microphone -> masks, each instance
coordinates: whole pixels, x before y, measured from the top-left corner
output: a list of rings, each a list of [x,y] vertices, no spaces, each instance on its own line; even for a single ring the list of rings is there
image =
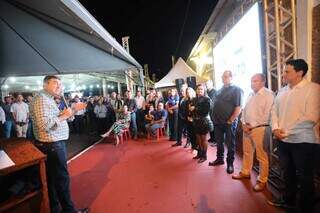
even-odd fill
[[[64,96],[64,93],[62,89],[61,91],[60,98],[63,103],[65,107],[65,109],[68,109],[69,107],[66,100]]]

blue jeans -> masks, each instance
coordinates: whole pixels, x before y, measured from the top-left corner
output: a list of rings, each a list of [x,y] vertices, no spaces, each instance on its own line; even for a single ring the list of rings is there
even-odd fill
[[[29,120],[27,132],[27,138],[30,139],[34,139],[33,132],[33,125],[31,120]]]
[[[215,140],[217,143],[217,159],[224,159],[224,142],[226,145],[228,150],[227,155],[227,163],[229,164],[233,164],[234,160],[235,150],[235,138],[236,134],[237,124],[237,120],[230,124],[215,124],[214,126],[215,136]]]
[[[56,213],[60,212],[60,205],[63,212],[68,212],[72,213],[76,212],[71,198],[69,185],[70,181],[69,174],[67,168],[67,155],[65,142],[63,139],[62,141],[58,141],[50,143],[47,143],[36,141],[35,144],[43,153],[47,155],[46,168],[47,177],[48,183],[48,188],[50,204],[51,212]]]
[[[163,124],[161,123],[158,123],[154,124],[150,125],[152,124],[146,124],[146,126],[145,126],[147,130],[147,131],[151,132],[151,133],[154,137],[156,134],[157,129],[162,128],[163,126]]]
[[[3,127],[4,137],[8,139],[11,138],[11,133],[14,126],[14,122],[12,121],[6,121],[3,125]]]
[[[136,117],[136,113],[134,112],[131,113],[131,118],[130,125],[131,131],[133,136],[137,136],[137,131],[138,133],[137,126]]]

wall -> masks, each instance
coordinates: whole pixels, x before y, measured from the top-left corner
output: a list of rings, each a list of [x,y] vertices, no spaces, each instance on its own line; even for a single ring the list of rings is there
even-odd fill
[[[312,20],[313,24],[312,29],[312,81],[319,83],[320,83],[320,4],[319,4],[313,8]]]

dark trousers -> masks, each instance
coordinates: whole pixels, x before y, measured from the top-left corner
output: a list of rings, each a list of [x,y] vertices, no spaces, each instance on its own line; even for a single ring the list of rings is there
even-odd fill
[[[226,145],[228,150],[227,155],[227,164],[233,164],[234,160],[235,150],[235,140],[237,125],[237,121],[235,121],[231,124],[220,124],[214,125],[215,133],[215,140],[217,143],[217,158],[223,160],[224,158],[224,142]]]
[[[108,131],[107,126],[107,118],[97,118],[97,124],[98,122],[97,129],[99,134],[101,134],[107,131]]]
[[[187,131],[187,135],[188,139],[189,140],[191,144],[191,148],[195,150],[197,150],[198,146],[197,148],[196,137],[195,135],[193,123],[188,121],[186,124]]]
[[[36,145],[43,153],[47,155],[46,165],[46,169],[48,184],[48,188],[50,204],[51,212],[56,213],[60,212],[60,205],[63,212],[75,212],[75,210],[71,198],[69,184],[70,180],[69,175],[67,168],[67,155],[65,141],[60,141],[49,143],[45,143],[36,141]]]
[[[290,143],[279,141],[278,145],[280,165],[283,172],[284,183],[285,183],[284,201],[290,204],[294,205],[296,201],[297,187],[298,183],[300,186],[299,206],[303,212],[311,212],[313,204],[314,186],[313,176],[314,162],[314,156],[315,144],[305,143]]]
[[[84,127],[84,115],[75,115],[74,126],[75,129],[74,129],[76,133],[83,133]]]
[[[169,123],[169,135],[170,139],[175,140],[176,140],[177,134],[176,135],[177,129],[177,123],[178,115],[177,110],[174,110],[172,114],[170,112],[168,117]]]
[[[132,137],[136,137],[138,133],[137,123],[136,116],[136,112],[131,112],[131,116],[130,127],[132,133]]]
[[[183,142],[181,141],[183,132],[186,127],[186,120],[181,118],[179,117],[181,116],[178,116],[177,129],[177,143],[181,144]]]

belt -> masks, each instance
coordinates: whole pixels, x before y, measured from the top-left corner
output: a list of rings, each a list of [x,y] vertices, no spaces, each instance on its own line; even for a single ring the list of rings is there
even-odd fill
[[[258,125],[254,127],[250,128],[250,130],[262,127],[266,127],[270,125],[268,124],[260,124],[262,125]]]

